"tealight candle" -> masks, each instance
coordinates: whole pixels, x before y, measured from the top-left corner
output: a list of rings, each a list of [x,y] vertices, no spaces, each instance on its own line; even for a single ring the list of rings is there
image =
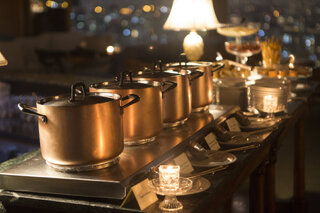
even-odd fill
[[[264,112],[271,113],[275,111],[277,107],[278,103],[278,101],[277,97],[270,95],[268,95],[264,97],[263,108]]]
[[[159,170],[159,178],[160,188],[167,190],[177,190],[179,187],[180,169],[180,166],[178,165],[160,165]]]

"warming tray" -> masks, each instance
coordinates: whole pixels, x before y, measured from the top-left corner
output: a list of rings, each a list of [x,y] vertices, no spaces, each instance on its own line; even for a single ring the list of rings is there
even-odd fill
[[[119,163],[111,167],[99,170],[79,173],[65,173],[57,171],[47,165],[41,155],[39,150],[27,154],[28,158],[23,156],[4,163],[0,165],[0,189],[13,191],[28,192],[63,195],[100,198],[123,199],[126,195],[129,188],[133,185],[146,178],[147,173],[152,166],[156,166],[163,161],[173,157],[181,153],[190,140],[194,139],[196,135],[208,130],[212,127],[213,122],[217,122],[239,109],[239,108],[231,106],[225,106],[223,110],[209,110],[209,112],[197,113],[192,113],[189,119],[184,125],[170,129],[164,129],[153,143],[137,146],[125,147],[124,151],[119,157]]]

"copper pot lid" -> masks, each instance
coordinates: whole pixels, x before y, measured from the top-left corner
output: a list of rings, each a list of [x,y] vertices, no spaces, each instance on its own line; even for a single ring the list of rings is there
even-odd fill
[[[88,93],[86,90],[84,83],[80,82],[75,84],[71,86],[71,95],[67,94],[56,96],[41,99],[37,103],[42,105],[56,107],[70,107],[84,105],[91,105],[108,102],[110,101],[119,100],[121,96],[117,94],[109,93]]]

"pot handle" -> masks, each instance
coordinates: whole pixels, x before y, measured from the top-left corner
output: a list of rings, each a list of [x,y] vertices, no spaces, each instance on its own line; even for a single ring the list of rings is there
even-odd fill
[[[79,88],[80,88],[81,92],[81,93],[84,97],[86,95],[85,84],[83,82],[79,82],[74,84],[71,86],[71,96],[69,100],[70,102],[74,102],[75,101],[76,89]]]
[[[225,64],[223,63],[218,63],[212,66],[211,75],[213,75],[213,73],[223,68],[224,68]]]
[[[189,78],[190,82],[195,80],[202,76],[203,76],[203,72],[198,70],[194,71],[193,70],[189,76]]]
[[[127,95],[121,98],[121,101],[124,101],[129,99],[133,99],[133,100],[126,104],[122,106],[120,106],[121,111],[125,108],[131,105],[140,101],[140,97],[138,95],[134,94],[131,94]]]
[[[34,107],[29,106],[25,104],[19,103],[18,106],[19,110],[22,112],[35,116],[41,117],[41,121],[44,123],[47,123],[48,120],[46,116],[41,114],[37,113],[37,109]]]
[[[163,87],[167,85],[169,85],[169,87],[168,87],[162,91],[162,94],[164,94],[169,91],[173,89],[177,86],[177,83],[172,81],[163,81],[162,83],[161,81],[161,86],[163,86]]]

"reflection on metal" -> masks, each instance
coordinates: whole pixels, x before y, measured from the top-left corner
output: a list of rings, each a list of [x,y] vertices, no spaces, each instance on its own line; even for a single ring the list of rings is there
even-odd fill
[[[50,163],[51,162],[46,162],[49,166],[59,171],[64,172],[80,172],[89,171],[106,168],[114,165],[119,162],[119,157],[115,157],[114,159],[110,160],[100,163],[87,165],[79,166],[62,166]]]
[[[192,109],[192,112],[202,112],[207,111],[209,106],[203,106],[205,107],[201,107]]]
[[[156,137],[157,136],[154,136],[149,138],[137,140],[131,141],[127,141],[123,142],[126,143],[124,144],[129,146],[134,145],[140,145],[148,143],[155,141]]]
[[[154,142],[138,146],[125,146],[123,153],[120,154],[118,163],[108,168],[92,171],[73,173],[60,172],[52,168],[46,164],[40,153],[31,158],[26,158],[26,160],[12,165],[0,172],[0,188],[6,190],[29,192],[64,195],[103,198],[123,199],[130,187],[146,178],[151,167],[156,166],[169,159],[181,153],[188,145],[192,137],[202,133],[202,131],[206,131],[212,127],[213,117],[211,113],[206,112],[202,113],[192,113],[185,124],[174,128],[167,128],[163,129]],[[225,110],[213,113],[216,116],[227,116],[233,108],[229,107]]]
[[[172,123],[165,123],[163,124],[165,128],[175,127],[185,124],[188,119],[189,118],[185,118],[185,119]]]

